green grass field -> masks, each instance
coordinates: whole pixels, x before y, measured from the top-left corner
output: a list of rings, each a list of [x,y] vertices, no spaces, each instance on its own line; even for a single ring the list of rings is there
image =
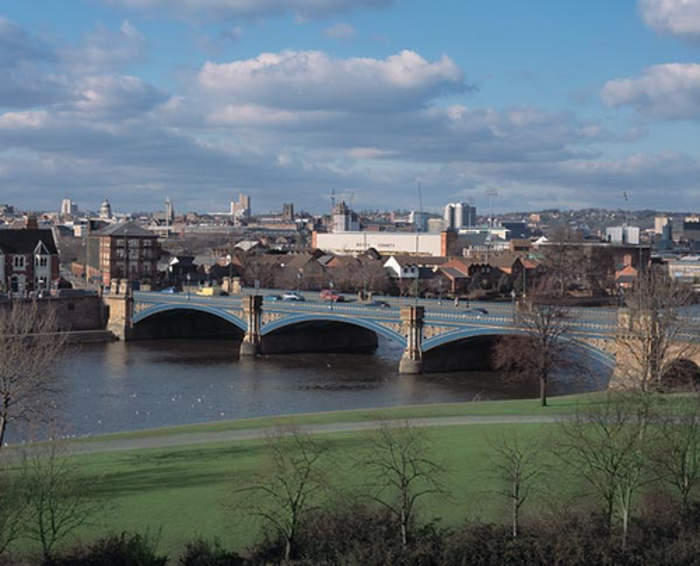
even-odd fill
[[[84,484],[93,487],[104,506],[94,523],[77,534],[81,540],[90,541],[98,535],[123,531],[160,533],[160,550],[177,557],[186,542],[199,535],[209,538],[218,537],[224,545],[239,550],[254,542],[259,534],[260,525],[248,517],[236,517],[226,506],[234,482],[254,473],[264,461],[264,439],[221,443],[73,455]],[[443,525],[454,526],[467,519],[507,520],[508,502],[498,493],[499,485],[489,461],[489,440],[516,434],[523,439],[538,439],[551,448],[557,432],[557,424],[475,424],[426,428],[431,452],[449,470],[444,480],[450,492],[423,502],[422,519],[441,517]],[[120,438],[268,427],[281,423],[316,424],[364,421],[380,417],[396,419],[467,415],[546,415],[570,413],[580,404],[596,403],[601,394],[553,397],[550,406],[542,409],[535,400],[525,400],[416,406],[367,411],[351,411],[225,422],[111,435]],[[329,467],[334,486],[340,491],[357,494],[367,482],[366,473],[358,463],[367,447],[367,432],[321,434],[318,439],[329,444]],[[552,472],[544,482],[550,502],[557,491],[573,492],[577,479]],[[542,510],[545,498],[534,497],[525,507],[524,515]],[[665,398],[671,408],[676,395]]]
[[[235,478],[242,478],[258,469],[264,458],[264,442],[260,440],[172,449],[160,449],[76,456],[84,481],[94,487],[105,502],[105,514],[98,523],[79,534],[85,541],[101,533],[126,530],[155,533],[160,531],[161,549],[175,555],[181,550],[184,543],[198,535],[217,537],[228,546],[242,550],[256,539],[260,525],[249,518],[237,517],[225,505]],[[501,519],[507,508],[507,501],[495,492],[499,486],[490,473],[488,438],[516,432],[524,438],[541,437],[554,431],[554,425],[477,425],[446,427],[426,431],[434,456],[447,467],[446,483],[450,493],[425,502],[422,512],[423,518],[441,517],[444,525],[456,525],[466,518]],[[333,483],[339,489],[358,494],[368,479],[357,462],[366,446],[366,433],[324,435],[320,440],[330,444],[329,461]]]

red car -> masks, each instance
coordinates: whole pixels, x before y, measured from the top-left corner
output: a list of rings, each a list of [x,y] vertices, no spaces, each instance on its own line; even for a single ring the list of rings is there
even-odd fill
[[[320,292],[320,299],[325,300],[336,302],[341,302],[344,300],[343,296],[337,293],[330,289],[325,289]]]

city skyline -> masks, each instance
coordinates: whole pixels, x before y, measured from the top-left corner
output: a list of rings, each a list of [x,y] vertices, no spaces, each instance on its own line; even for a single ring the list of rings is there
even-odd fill
[[[535,10],[521,1],[427,3],[407,0],[270,0],[254,3],[238,0],[172,1],[150,0],[70,0],[59,4],[43,0],[30,3],[11,0],[0,7],[0,67],[9,79],[0,89],[0,187],[5,201],[35,209],[54,209],[67,194],[83,208],[108,196],[123,210],[156,210],[169,195],[179,210],[218,210],[240,193],[249,194],[257,210],[277,210],[284,201],[313,212],[328,209],[330,192],[354,194],[356,209],[419,208],[416,186],[421,183],[425,210],[438,213],[445,203],[471,200],[486,211],[489,191],[498,190],[493,212],[586,207],[693,210],[700,201],[700,154],[697,145],[700,110],[700,2],[684,0],[626,0],[618,2],[548,3]]]

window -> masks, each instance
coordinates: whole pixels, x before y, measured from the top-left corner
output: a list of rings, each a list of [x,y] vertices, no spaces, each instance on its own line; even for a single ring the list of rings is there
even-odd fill
[[[147,239],[143,241],[143,246],[146,247],[151,247],[152,245],[152,241],[148,239]]]
[[[23,269],[25,266],[25,257],[22,255],[15,255],[13,259],[13,266],[14,268]]]
[[[139,240],[137,239],[129,239],[128,242],[128,247],[131,248],[138,248],[139,246]]]
[[[48,264],[48,257],[44,255],[37,255],[35,259],[35,266],[38,267],[46,267]]]

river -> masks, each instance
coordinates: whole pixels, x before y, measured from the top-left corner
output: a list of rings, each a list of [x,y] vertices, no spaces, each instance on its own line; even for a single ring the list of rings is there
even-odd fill
[[[84,345],[67,357],[58,369],[56,401],[62,434],[81,436],[165,426],[272,415],[418,404],[536,396],[534,385],[510,383],[492,372],[468,371],[407,376],[396,373],[401,349],[382,339],[375,354],[297,354],[235,359],[231,344],[225,341],[171,340]],[[552,384],[552,395],[592,389],[592,385],[561,377]],[[15,442],[24,438],[26,434],[12,426],[8,432],[8,442]]]

